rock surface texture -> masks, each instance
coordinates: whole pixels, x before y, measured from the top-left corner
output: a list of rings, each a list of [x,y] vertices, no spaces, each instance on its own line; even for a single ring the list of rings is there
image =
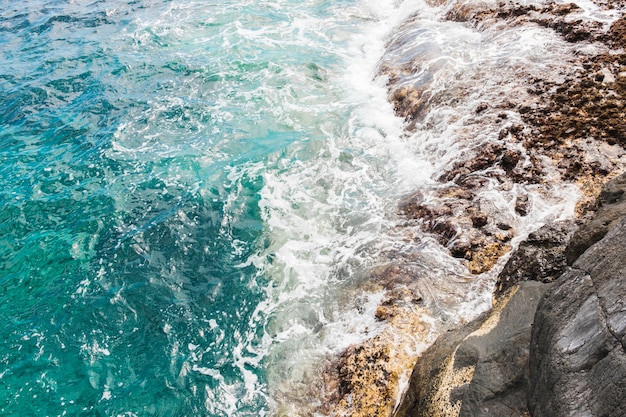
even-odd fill
[[[498,298],[507,292],[521,281],[532,280],[547,283],[556,280],[564,270],[567,265],[566,252],[568,245],[578,228],[576,221],[564,221],[545,225],[535,232],[531,233],[528,237],[511,256],[499,276],[493,295]]]
[[[476,37],[485,50],[498,50],[493,59],[472,58],[485,65],[461,68],[434,57],[430,40],[420,37],[422,18],[419,12],[402,22],[386,47],[378,70],[388,81],[389,98],[397,114],[406,120],[406,133],[416,150],[437,159],[430,183],[403,198],[396,209],[397,233],[402,243],[382,255],[386,262],[371,272],[370,292],[385,292],[375,316],[386,330],[328,360],[319,384],[311,384],[322,399],[316,413],[335,417],[386,416],[392,411],[398,416],[529,416],[527,392],[533,389],[532,410],[548,415],[569,410],[547,402],[552,386],[564,386],[567,377],[599,378],[602,368],[593,368],[595,363],[612,365],[608,386],[586,385],[575,379],[569,389],[605,390],[596,397],[613,403],[620,383],[625,384],[617,354],[611,331],[600,331],[617,304],[604,304],[599,294],[593,306],[581,300],[582,312],[574,309],[574,300],[562,308],[569,317],[580,318],[581,329],[566,328],[582,336],[588,331],[602,336],[598,349],[580,370],[538,349],[556,349],[560,334],[551,334],[558,311],[547,313],[540,336],[547,344],[533,344],[534,353],[547,361],[528,374],[531,329],[540,295],[552,285],[551,295],[570,277],[575,288],[590,296],[599,291],[591,274],[586,279],[569,267],[593,245],[601,241],[626,215],[626,176],[605,184],[626,168],[626,1],[594,0],[578,4],[549,1],[512,1],[426,0],[440,21],[426,23],[455,28]],[[423,351],[442,331],[461,324],[459,317],[449,313],[468,299],[457,288],[489,289],[505,261],[494,292],[495,310],[453,332],[447,332],[421,357]],[[554,40],[556,59],[500,60],[514,40],[533,32]],[[579,219],[548,224],[531,235],[508,260],[504,258],[538,222],[564,217],[550,211],[571,196],[579,202],[568,209]],[[407,374],[419,356],[407,395],[396,408],[396,400]],[[620,405],[599,415],[592,404],[588,416],[626,416]],[[432,248],[443,249],[444,255],[431,260]],[[602,10],[602,19],[592,16],[595,6]],[[611,356],[613,362],[602,362],[601,355]],[[563,296],[575,293],[569,286]],[[603,320],[591,314],[605,313]],[[554,401],[570,401],[556,395]],[[490,66],[496,57],[499,65]]]
[[[399,417],[452,416],[527,416],[526,394],[529,384],[527,365],[529,353],[532,322],[537,304],[549,285],[537,282],[524,282],[500,301],[491,312],[483,315],[463,328],[445,334],[419,359],[411,378],[410,387],[404,400],[395,415]]]
[[[527,238],[510,257],[498,278],[493,295],[497,298],[521,281],[532,280],[543,282],[553,282],[564,272],[566,267],[574,262],[591,246],[602,239],[622,218],[626,217],[626,173],[608,182],[602,189],[599,196],[586,215],[588,221],[574,220],[551,223],[530,234]]]
[[[606,184],[603,188],[595,204],[592,219],[581,227],[572,237],[565,254],[567,261],[570,265],[586,250],[605,236],[609,230],[613,228],[620,220],[626,216],[626,175],[622,175]]]
[[[579,230],[573,222],[547,225],[534,234],[512,255],[498,281],[506,287],[496,291],[497,302],[493,310],[465,326],[444,335],[422,355],[412,374],[410,386],[395,414],[399,417],[454,416],[525,416],[542,417],[579,416],[626,417],[626,259],[623,255],[626,244],[626,217],[622,200],[626,186],[626,176],[622,175],[606,185],[596,203],[596,210]],[[582,253],[571,265],[567,265],[566,254]],[[558,271],[565,271],[554,280]]]
[[[552,290],[547,293],[538,309],[533,329],[530,360],[531,389],[529,393],[529,406],[533,417],[586,416],[626,416],[626,260],[623,255],[623,250],[626,245],[626,220],[621,220],[606,237],[586,251],[574,264],[572,269],[561,276]]]
[[[481,143],[472,142],[480,133],[459,132],[457,142],[467,146],[462,155],[435,179],[439,183],[434,198],[425,199],[419,192],[409,195],[399,208],[399,214],[435,236],[453,256],[467,261],[468,270],[475,274],[487,273],[511,248],[511,239],[519,219],[502,215],[502,210],[492,210],[480,197],[492,187],[504,189],[515,183],[523,187],[548,183],[552,175],[557,175],[560,180],[577,184],[583,194],[578,207],[579,214],[586,212],[597,196],[598,190],[611,174],[620,170],[626,138],[625,98],[626,94],[626,15],[607,27],[597,22],[584,19],[584,9],[572,3],[503,1],[499,2],[430,0],[446,9],[445,20],[460,23],[483,35],[500,26],[516,26],[541,27],[553,31],[570,44],[579,44],[582,49],[594,45],[595,53],[577,53],[575,64],[555,79],[551,71],[544,73],[521,73],[512,78],[524,80],[523,88],[509,80],[499,80],[504,88],[513,91],[524,90],[524,94],[503,99],[493,98],[475,107],[475,120],[466,122],[467,126],[487,120],[499,128],[498,140]],[[398,115],[407,119],[407,128],[410,132],[426,122],[426,111],[433,105],[455,105],[458,98],[450,95],[447,89],[435,92],[419,86],[410,86],[403,80],[415,70],[415,62],[411,61],[404,66],[383,65],[380,71],[389,77],[390,98]],[[521,192],[515,204],[515,213],[522,218],[528,215],[534,204]],[[612,8],[624,7],[623,2],[596,2],[599,7]]]

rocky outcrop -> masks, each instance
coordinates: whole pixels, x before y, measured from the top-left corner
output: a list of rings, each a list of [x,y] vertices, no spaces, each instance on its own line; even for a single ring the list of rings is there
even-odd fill
[[[546,283],[552,282],[560,276],[567,265],[566,250],[574,234],[579,229],[575,221],[564,221],[548,224],[531,233],[528,237],[511,256],[499,276],[494,291],[494,297],[499,298],[520,282],[530,279]]]
[[[412,374],[410,386],[395,416],[516,416],[553,417],[579,415],[617,417],[626,416],[626,294],[626,259],[623,255],[626,244],[626,215],[625,206],[626,174],[608,183],[603,189],[588,222],[579,229],[573,221],[547,225],[532,235],[511,257],[499,279],[501,287],[496,289],[497,302],[493,310],[465,326],[441,337],[422,355]],[[567,255],[584,252],[568,266]]]
[[[620,220],[626,216],[626,175],[623,175],[609,182],[604,186],[594,207],[594,215],[592,219],[581,227],[573,236],[571,241],[567,247],[565,255],[570,265],[586,250],[605,236],[609,230],[613,228]]]
[[[440,172],[435,180],[439,183],[426,199],[419,191],[407,197],[398,210],[410,226],[416,225],[432,235],[457,258],[465,259],[468,270],[475,275],[487,272],[512,248],[511,239],[521,218],[527,215],[533,206],[522,192],[515,204],[515,215],[499,219],[502,208],[494,211],[479,199],[491,188],[505,189],[513,184],[528,185],[543,185],[556,173],[562,181],[577,184],[584,193],[577,208],[579,215],[590,210],[599,189],[611,173],[619,171],[624,159],[623,148],[626,144],[626,120],[623,116],[626,99],[626,34],[626,17],[622,17],[609,26],[586,18],[582,8],[573,3],[535,2],[504,1],[500,2],[431,0],[446,11],[444,19],[461,23],[483,33],[497,27],[540,26],[556,32],[568,42],[594,46],[594,53],[581,53],[571,58],[575,63],[556,78],[550,73],[522,72],[514,76],[525,81],[523,87],[509,79],[500,80],[504,88],[525,93],[510,97],[506,95],[478,104],[474,110],[474,119],[466,122],[467,126],[487,120],[497,128],[492,139],[483,143],[472,142],[478,133],[470,134],[467,129],[458,134],[457,142],[463,150],[460,158]],[[437,105],[455,106],[459,98],[447,89],[435,90],[419,83],[412,85],[406,78],[420,66],[410,59],[399,65],[384,62],[380,72],[388,76],[390,97],[398,115],[406,119],[408,131],[413,131],[427,121],[428,110]],[[606,3],[595,1],[602,7],[624,7],[623,2]],[[397,47],[401,49],[405,38],[399,38]]]
[[[467,266],[469,271],[474,274],[479,274],[490,270],[498,259],[511,249],[510,242],[514,235],[514,231],[511,225],[514,221],[509,213],[498,210],[492,203],[473,192],[468,188],[455,185],[443,186],[435,192],[434,199],[429,200],[419,191],[409,196],[400,205],[398,214],[412,221],[416,221],[426,230],[436,235],[440,244],[448,248],[454,257],[467,260]]]
[[[502,416],[521,417],[527,414],[526,393],[529,386],[528,371],[525,365],[528,361],[532,322],[537,304],[549,285],[536,282],[524,282],[496,305],[493,310],[460,329],[444,335],[420,358],[412,374],[409,389],[395,416],[399,417]]]
[[[529,407],[534,417],[555,417],[576,415],[605,416],[626,416],[626,278],[626,258],[622,255],[626,244],[626,220],[621,220],[605,238],[585,252],[546,295],[538,309],[533,328],[530,362],[531,389],[529,393]]]
[[[511,256],[500,274],[494,290],[494,296],[498,298],[518,283],[529,279],[544,282],[553,282],[564,272],[566,267],[574,262],[591,246],[602,239],[622,218],[626,217],[626,173],[606,183],[602,189],[598,198],[587,214],[588,221],[574,220],[553,223],[545,225],[535,232],[531,233],[528,237]]]
[[[428,45],[406,52],[411,36],[397,36],[387,46],[391,59],[381,61],[380,72],[388,78],[389,97],[398,115],[406,119],[407,134],[428,132],[449,114],[432,109],[461,110],[445,127],[445,138],[454,137],[455,158],[443,159],[428,186],[406,196],[398,206],[398,229],[407,245],[389,252],[390,268],[371,276],[387,293],[375,316],[388,327],[384,332],[330,360],[323,373],[321,414],[336,416],[384,416],[392,409],[405,374],[420,353],[411,349],[416,341],[407,336],[407,328],[428,328],[428,323],[420,322],[420,315],[439,307],[435,296],[429,301],[429,277],[417,271],[436,271],[417,257],[415,247],[444,246],[468,280],[490,280],[520,234],[545,214],[544,207],[549,206],[554,184],[576,185],[584,194],[576,210],[580,220],[549,224],[532,234],[509,259],[499,277],[494,295],[497,302],[493,310],[459,329],[446,333],[418,359],[408,392],[395,412],[397,416],[528,416],[527,394],[532,386],[540,386],[528,372],[532,325],[540,295],[552,287],[580,255],[597,243],[626,215],[626,201],[621,209],[625,180],[612,182],[613,190],[606,188],[596,203],[602,185],[626,167],[626,127],[623,116],[626,91],[625,17],[611,24],[593,18],[579,6],[557,2],[426,0],[441,9],[441,19],[455,22],[496,42],[501,28],[535,27],[551,37],[553,31],[567,41],[558,44],[569,52],[561,57],[563,65],[547,66],[522,65],[489,70],[487,81],[508,94],[489,95],[489,89],[474,88],[462,83],[432,83],[432,79],[466,74],[438,72],[438,66],[429,67]],[[593,1],[602,7],[624,10],[624,2]],[[406,33],[419,18],[419,13],[402,23],[399,32]],[[556,410],[544,403],[547,395],[533,403],[534,410]],[[548,373],[532,376],[553,382],[557,375]],[[436,333],[458,324],[441,321]],[[433,155],[449,155],[435,146]],[[480,71],[473,76],[482,83],[484,74]],[[437,286],[457,277],[442,277]],[[423,330],[410,330],[415,335],[428,334]],[[589,212],[597,217],[586,224]],[[573,318],[578,313],[567,310]]]

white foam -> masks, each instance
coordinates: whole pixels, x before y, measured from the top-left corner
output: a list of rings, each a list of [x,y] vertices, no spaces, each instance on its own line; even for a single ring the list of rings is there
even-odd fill
[[[317,152],[317,158],[283,159],[277,165],[278,169],[265,173],[260,205],[264,213],[271,242],[267,252],[272,261],[266,270],[275,288],[266,311],[271,317],[268,335],[273,343],[268,346],[270,367],[284,366],[288,371],[270,369],[271,384],[289,385],[305,375],[307,366],[329,353],[337,353],[376,334],[384,325],[374,319],[374,312],[383,293],[366,294],[361,302],[341,304],[342,298],[367,277],[367,269],[384,250],[402,246],[395,231],[393,211],[401,195],[419,188],[427,191],[436,184],[435,175],[450,166],[469,148],[482,145],[496,138],[500,128],[477,122],[474,110],[479,103],[500,98],[505,90],[514,99],[524,98],[525,86],[514,81],[522,69],[560,77],[558,69],[566,64],[575,50],[548,29],[534,27],[502,32],[498,29],[479,32],[461,24],[439,20],[440,9],[428,8],[421,0],[398,4],[391,2],[366,3],[363,9],[348,12],[369,20],[352,36],[344,53],[344,76],[337,79],[345,88],[332,110],[346,117],[345,125],[325,125],[320,145],[309,147],[309,152]],[[491,286],[497,270],[471,280],[445,251],[425,239],[419,249],[437,266],[425,284],[446,320],[469,320],[491,306]],[[509,212],[517,221],[514,245],[545,222],[572,217],[579,194],[576,186],[556,183],[552,186],[515,185],[511,190],[495,186],[479,196],[501,212]],[[388,100],[384,77],[374,79],[389,31],[416,10],[418,23],[392,35],[400,46],[384,59],[413,61],[413,75],[406,75],[404,83],[424,85],[440,98],[409,137],[405,135],[404,122],[396,117]],[[528,216],[521,218],[514,213],[514,201],[521,188],[530,195],[532,206]],[[457,277],[457,283],[444,285],[436,280],[446,274]],[[425,347],[425,341],[416,341],[416,350]],[[412,41],[398,41],[403,36]],[[460,143],[459,137],[470,138]]]
[[[192,167],[158,168],[154,172],[143,173],[143,165],[175,156],[190,155],[200,163],[207,183],[217,183],[226,202],[220,233],[229,237],[236,218],[243,178],[263,178],[259,204],[265,224],[268,245],[238,266],[257,266],[265,275],[249,285],[260,285],[268,298],[255,308],[246,333],[238,334],[229,359],[243,380],[241,386],[229,385],[217,368],[202,367],[202,349],[191,348],[193,363],[181,366],[180,375],[190,370],[213,378],[220,389],[205,388],[206,408],[210,414],[236,415],[241,402],[265,397],[267,389],[251,370],[268,362],[271,390],[281,390],[307,379],[311,366],[329,354],[336,354],[379,333],[385,324],[375,319],[375,311],[385,293],[363,291],[370,270],[386,251],[419,252],[424,256],[410,266],[422,271],[425,290],[435,312],[431,323],[469,319],[490,306],[489,275],[470,282],[459,263],[427,236],[417,244],[396,229],[395,209],[402,195],[420,188],[427,193],[436,185],[435,176],[455,162],[462,153],[497,136],[498,130],[475,121],[474,110],[479,102],[499,99],[504,88],[516,98],[523,97],[522,87],[513,82],[519,69],[532,68],[541,73],[555,72],[574,50],[545,28],[478,32],[464,25],[439,19],[444,10],[428,6],[422,1],[369,0],[349,5],[325,5],[323,13],[277,1],[265,4],[283,20],[267,24],[241,12],[247,7],[261,7],[252,2],[204,14],[208,23],[222,23],[220,29],[198,29],[195,15],[207,7],[194,2],[174,5],[132,22],[113,46],[125,52],[120,56],[126,66],[142,66],[142,51],[162,38],[178,46],[169,58],[196,71],[217,62],[212,83],[181,83],[165,71],[157,77],[162,92],[150,101],[121,79],[119,89],[140,103],[117,129],[107,157],[125,166],[112,189],[119,211],[129,211],[127,198],[146,177],[160,177],[168,188],[177,186],[211,199]],[[404,84],[425,86],[439,99],[410,136],[405,133],[405,122],[396,116],[387,96],[386,77],[375,77],[381,63],[402,61],[411,62],[413,73],[405,75]],[[571,216],[578,196],[573,185],[548,190],[526,185],[533,204],[529,215],[519,221],[515,243],[544,222]],[[263,162],[223,167],[243,154],[253,153],[270,131],[286,132],[300,138],[270,152]],[[522,190],[517,186],[507,192],[494,188],[480,196],[514,217],[513,197]],[[216,332],[216,346],[225,342],[225,330],[213,318],[207,322],[207,331]],[[200,114],[184,113],[186,101],[202,102],[206,110]],[[133,236],[142,225],[119,224],[120,229]],[[234,65],[258,64],[262,69],[245,73]],[[416,13],[416,25],[399,27],[405,18]],[[171,213],[186,225],[191,222],[182,210]],[[245,242],[232,240],[234,254],[242,253]],[[415,353],[426,347],[430,340],[415,340]],[[184,117],[160,117],[171,110],[180,110]],[[239,56],[216,53],[217,45]],[[148,253],[139,241],[136,253]],[[472,138],[466,144],[458,141],[460,136]],[[105,354],[88,347],[91,355]],[[383,56],[390,44],[393,52]],[[275,54],[258,58],[269,50]],[[587,6],[585,13],[598,13]]]

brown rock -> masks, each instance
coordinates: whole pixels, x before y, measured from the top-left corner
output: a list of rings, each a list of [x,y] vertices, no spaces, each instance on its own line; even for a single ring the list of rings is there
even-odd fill
[[[479,274],[487,271],[491,269],[502,255],[506,253],[511,249],[510,245],[498,243],[491,243],[483,247],[472,252],[469,260],[468,267],[469,271],[474,274]]]

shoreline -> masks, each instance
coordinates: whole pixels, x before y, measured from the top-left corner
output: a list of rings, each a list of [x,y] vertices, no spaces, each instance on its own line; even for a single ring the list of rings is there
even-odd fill
[[[498,215],[497,210],[485,210],[476,197],[494,182],[503,187],[540,186],[557,178],[582,190],[574,213],[578,223],[585,223],[595,211],[595,202],[604,184],[621,174],[626,167],[626,122],[622,117],[626,92],[626,17],[623,4],[614,4],[622,15],[609,28],[577,17],[581,10],[575,5],[501,3],[494,8],[484,4],[432,1],[432,6],[447,7],[446,18],[483,31],[497,25],[511,26],[536,25],[551,29],[570,44],[593,45],[601,52],[581,54],[576,62],[568,63],[569,73],[563,74],[558,82],[530,75],[525,81],[527,88],[524,101],[481,102],[475,109],[475,115],[489,120],[501,127],[497,143],[475,148],[437,178],[436,200],[428,199],[419,191],[407,197],[398,207],[398,214],[411,227],[417,227],[434,238],[438,244],[448,249],[452,257],[460,260],[473,276],[488,276],[494,293],[500,294],[507,289],[493,284],[494,279],[520,241],[515,241],[515,226],[511,220]],[[390,416],[398,406],[403,388],[408,385],[407,374],[424,349],[435,342],[437,334],[432,332],[428,309],[423,307],[422,294],[407,259],[381,267],[371,273],[375,289],[385,289],[386,294],[376,312],[376,319],[387,324],[386,330],[363,344],[349,347],[342,355],[327,362],[314,389],[319,392],[320,406],[313,412],[335,416]],[[384,63],[379,70],[389,78],[388,90],[397,114],[405,118],[408,133],[422,122],[427,110],[438,98],[428,90],[412,89],[403,84],[403,77],[410,67],[392,68]],[[515,211],[520,218],[527,215],[534,202],[521,192],[514,203]],[[448,329],[462,327],[465,323],[451,323]],[[596,1],[597,6],[607,8],[611,3]]]

